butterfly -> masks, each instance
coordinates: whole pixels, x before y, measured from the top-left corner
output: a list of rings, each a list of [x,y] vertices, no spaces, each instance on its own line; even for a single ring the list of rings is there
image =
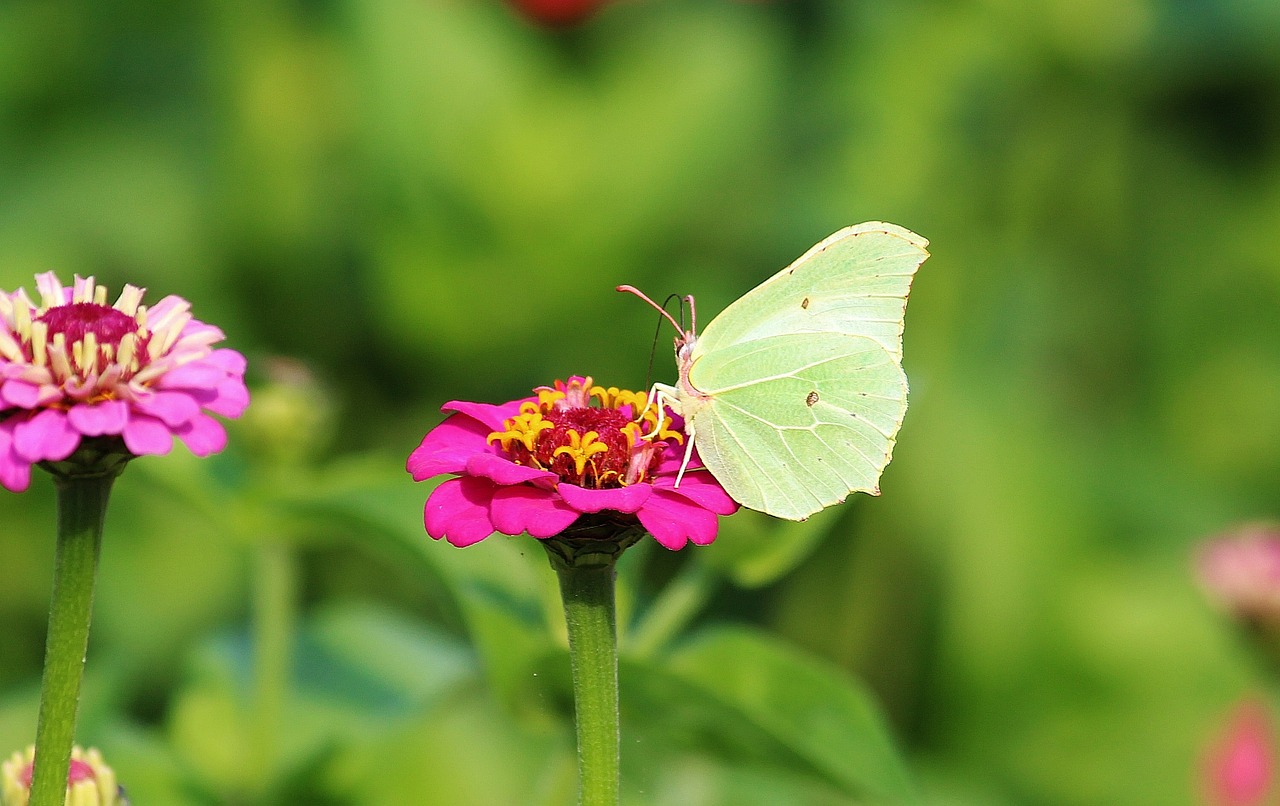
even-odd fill
[[[928,256],[928,241],[903,227],[881,222],[869,222],[842,229],[809,249],[803,256],[728,306],[698,335],[693,296],[686,297],[693,325],[685,331],[668,312],[630,285],[617,288],[637,295],[659,310],[679,331],[675,340],[678,385],[655,384],[650,399],[684,417],[687,449],[675,484],[682,478],[696,444],[701,461],[731,497],[743,505],[783,519],[801,520],[857,491],[878,495],[880,475],[889,461],[906,410],[908,385],[901,363],[905,307],[914,273]]]

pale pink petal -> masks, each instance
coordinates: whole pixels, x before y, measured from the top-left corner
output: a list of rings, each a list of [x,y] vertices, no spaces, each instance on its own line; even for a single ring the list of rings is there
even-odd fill
[[[594,490],[567,483],[560,483],[557,489],[566,502],[577,511],[584,513],[595,513],[607,510],[625,513],[633,513],[640,509],[650,497],[653,489],[649,484],[639,484],[614,489]]]
[[[480,422],[486,426],[489,432],[500,431],[504,430],[505,421],[519,413],[520,406],[526,402],[537,400],[531,397],[498,405],[458,401],[452,401],[443,405],[441,410],[456,412],[470,417]]]
[[[161,389],[190,389],[211,390],[216,389],[219,383],[226,377],[226,373],[218,367],[204,365],[203,362],[193,362],[168,371],[161,376],[154,386]]]
[[[675,476],[662,476],[654,480],[653,486],[657,489],[665,489],[676,495],[680,495],[719,515],[730,515],[737,511],[739,504],[731,498],[707,470],[688,471],[681,480],[679,488],[675,487]]]
[[[27,489],[30,483],[31,463],[21,458],[13,449],[13,427],[11,419],[0,425],[0,485],[13,492],[21,492]]]
[[[674,550],[682,548],[688,540],[703,546],[715,540],[718,526],[718,517],[713,513],[669,490],[656,490],[637,514],[642,525],[664,547]]]
[[[152,416],[164,422],[167,426],[175,428],[190,421],[200,413],[200,406],[188,392],[156,391],[137,399],[133,404],[135,410]]]
[[[506,458],[490,453],[473,453],[466,461],[465,472],[470,475],[489,479],[500,485],[510,485],[531,482],[542,482],[549,488],[557,477],[554,473],[536,468],[518,465]]]
[[[77,431],[86,436],[116,435],[121,433],[128,421],[128,404],[118,400],[111,400],[92,405],[84,404],[73,406],[67,413],[69,422]]]
[[[482,479],[464,477],[444,482],[431,493],[424,506],[424,525],[429,535],[436,539],[444,538],[454,546],[462,547],[476,543],[492,534],[495,530],[489,515],[489,505],[497,488],[492,482]]]
[[[18,422],[14,428],[14,450],[22,458],[32,462],[37,462],[47,460],[60,461],[71,455],[79,445],[81,434],[72,427],[63,411],[55,409],[44,409],[24,421]]]
[[[461,473],[465,471],[467,459],[479,452],[485,451],[487,447],[487,436],[493,429],[466,415],[454,414],[427,433],[420,444],[410,455],[405,466],[416,482],[444,473]]]
[[[124,443],[133,455],[165,455],[172,449],[172,435],[168,427],[160,420],[141,414],[135,414],[130,419],[123,432]]]
[[[544,538],[559,534],[576,520],[580,513],[570,507],[551,491],[527,485],[502,486],[494,494],[490,510],[491,521],[498,531],[510,535],[527,533],[536,538]]]
[[[225,448],[227,441],[227,436],[224,428],[217,420],[207,415],[200,414],[175,430],[176,435],[184,442],[194,455],[202,457],[219,452]]]

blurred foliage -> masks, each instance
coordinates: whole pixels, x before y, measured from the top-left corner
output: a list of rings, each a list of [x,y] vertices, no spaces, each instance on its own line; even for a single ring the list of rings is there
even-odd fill
[[[905,352],[912,402],[880,499],[862,498],[799,527],[736,514],[714,546],[671,554],[647,545],[623,561],[624,784],[631,804],[840,804],[903,792],[909,775],[927,803],[1161,804],[1194,801],[1201,752],[1257,672],[1192,586],[1186,554],[1196,540],[1235,521],[1277,515],[1280,431],[1280,5],[1252,0],[1047,0],[1043,2],[620,0],[573,29],[540,30],[497,0],[261,0],[249,2],[14,0],[0,5],[0,288],[14,289],[48,268],[183,295],[263,372],[276,355],[312,368],[332,402],[298,418],[317,438],[265,440],[261,423],[233,427],[231,449],[206,463],[182,454],[139,462],[119,481],[107,528],[80,741],[101,746],[138,803],[570,803],[574,776],[566,661],[549,570],[531,540],[495,538],[463,551],[430,542],[419,528],[424,488],[403,476],[403,460],[449,399],[506,400],[572,372],[635,388],[645,386],[654,315],[612,286],[697,294],[704,319],[840,226],[874,218],[904,224],[933,241],[909,308]],[[1,749],[31,741],[52,551],[52,487],[39,477],[26,495],[0,497]],[[251,639],[259,552],[267,544],[287,547],[297,592],[290,689],[270,764],[255,755]],[[270,393],[273,428],[288,428],[290,396]],[[655,376],[673,376],[663,333]]]

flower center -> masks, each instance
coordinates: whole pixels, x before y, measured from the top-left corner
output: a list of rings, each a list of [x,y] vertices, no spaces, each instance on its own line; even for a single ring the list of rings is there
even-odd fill
[[[62,333],[69,345],[82,340],[88,334],[95,334],[98,344],[118,347],[123,337],[138,330],[137,319],[109,306],[90,302],[76,302],[50,308],[34,320],[47,324],[49,337]]]
[[[646,405],[646,396],[629,390],[593,386],[590,378],[574,377],[567,382],[557,381],[555,387],[540,387],[538,403],[523,403],[519,414],[505,421],[504,430],[488,435],[490,443],[497,442],[512,461],[519,464],[553,472],[563,481],[593,489],[615,488],[646,481],[658,463],[667,438],[682,441],[682,435],[669,429],[670,419],[664,416],[655,439],[644,438],[658,426],[657,407]]]

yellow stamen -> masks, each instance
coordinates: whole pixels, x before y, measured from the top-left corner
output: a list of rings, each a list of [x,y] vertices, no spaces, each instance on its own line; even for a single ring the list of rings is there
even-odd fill
[[[500,442],[504,451],[509,451],[512,444],[517,442],[523,445],[529,452],[533,452],[539,434],[545,430],[554,428],[554,424],[544,419],[533,403],[527,403],[521,407],[522,412],[504,423],[505,431],[494,431],[487,436],[487,443]]]
[[[553,453],[553,458],[562,454],[569,455],[574,462],[577,474],[582,475],[589,458],[595,454],[604,452],[608,450],[608,445],[597,441],[599,434],[595,431],[589,431],[583,435],[574,430],[569,430],[565,433],[569,440],[570,445],[558,447]]]
[[[96,373],[99,356],[96,333],[91,331],[85,334],[83,341],[82,354],[80,363],[82,370],[85,375]]]

